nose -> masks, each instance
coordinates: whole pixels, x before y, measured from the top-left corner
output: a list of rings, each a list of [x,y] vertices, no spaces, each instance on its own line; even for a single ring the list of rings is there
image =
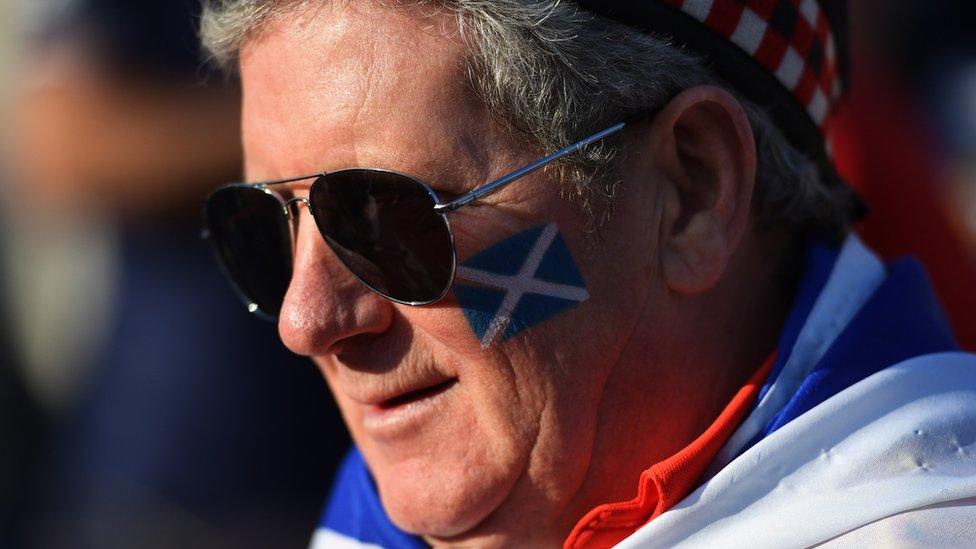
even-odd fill
[[[299,207],[295,213],[298,226],[296,233],[293,275],[279,314],[278,327],[281,339],[291,351],[304,356],[321,356],[336,351],[343,341],[361,334],[379,334],[388,329],[393,317],[393,304],[365,287],[338,259],[324,241],[309,213]]]

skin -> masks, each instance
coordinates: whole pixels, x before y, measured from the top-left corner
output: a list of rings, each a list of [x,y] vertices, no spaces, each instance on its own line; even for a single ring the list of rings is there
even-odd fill
[[[302,212],[297,230],[294,275],[278,321],[281,338],[292,351],[311,357],[323,373],[376,480],[384,507],[397,525],[437,546],[559,546],[578,519],[594,505],[633,498],[641,470],[679,450],[703,431],[774,347],[789,292],[772,259],[779,245],[752,229],[751,201],[756,163],[752,132],[740,106],[720,88],[700,87],[681,93],[653,120],[637,125],[621,137],[622,193],[599,245],[586,246],[587,220],[560,195],[548,172],[538,172],[450,216],[461,261],[514,233],[549,222],[557,223],[587,283],[591,299],[507,340],[482,350],[452,296],[433,306],[411,307],[391,303],[362,286],[329,251],[307,212]],[[459,194],[545,153],[500,129],[465,85],[462,49],[450,16],[425,16],[372,3],[350,2],[278,18],[244,44],[240,66],[244,91],[243,130],[247,175],[259,179],[354,167],[392,168],[429,182],[437,192]],[[447,389],[412,406],[382,410],[387,399],[447,381]],[[309,187],[299,183],[285,192],[303,197]]]

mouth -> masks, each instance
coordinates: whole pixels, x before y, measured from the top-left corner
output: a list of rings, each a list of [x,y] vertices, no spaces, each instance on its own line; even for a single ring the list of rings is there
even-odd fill
[[[387,411],[414,403],[425,399],[434,397],[449,389],[457,383],[457,378],[451,378],[441,383],[431,386],[408,392],[373,405],[378,411]]]
[[[452,389],[459,383],[456,377],[432,385],[409,391],[375,403],[366,405],[362,426],[374,440],[390,442],[408,437],[437,416],[433,412],[450,405],[449,395],[453,393]]]

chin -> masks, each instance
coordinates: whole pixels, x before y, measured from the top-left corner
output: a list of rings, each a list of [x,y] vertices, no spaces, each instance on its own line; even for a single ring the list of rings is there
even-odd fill
[[[518,437],[508,436],[479,422],[477,414],[470,409],[445,413],[439,420],[420,428],[409,436],[390,441],[362,440],[360,446],[374,478],[384,507],[393,522],[403,530],[430,538],[446,540],[465,536],[478,530],[480,525],[501,507],[519,504],[510,497],[529,460],[528,449],[517,444]]]
[[[345,391],[334,391],[353,437],[369,468],[388,516],[402,530],[450,545],[462,539],[482,547],[485,535],[510,529],[497,523],[497,516],[520,515],[519,506],[535,507],[515,489],[525,477],[539,436],[537,412],[510,396],[517,391],[482,376],[461,374],[453,381],[442,382],[435,378],[432,388],[408,393],[379,403],[366,404],[348,397]]]
[[[445,471],[438,474],[395,478],[388,478],[386,474],[378,477],[378,484],[383,505],[393,522],[403,530],[429,538],[448,540],[466,536],[474,532],[483,521],[502,504],[509,489],[503,484],[486,479],[458,478],[450,472]],[[408,466],[391,470],[394,476],[401,470],[413,466]]]

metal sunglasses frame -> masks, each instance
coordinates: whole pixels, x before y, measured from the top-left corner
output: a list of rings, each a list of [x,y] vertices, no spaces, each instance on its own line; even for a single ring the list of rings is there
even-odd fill
[[[436,192],[426,183],[412,176],[405,174],[398,174],[413,180],[426,190],[434,201],[434,211],[444,216],[451,243],[452,253],[451,273],[446,286],[436,298],[424,301],[405,301],[388,295],[378,290],[364,280],[343,260],[344,265],[358,280],[372,291],[393,302],[413,306],[420,306],[433,304],[443,299],[453,285],[457,263],[456,247],[447,214],[457,210],[502,188],[515,181],[540,169],[560,158],[578,151],[595,142],[603,139],[620,131],[633,121],[629,120],[617,123],[568,146],[562,148],[540,159],[484,184],[461,196],[448,202],[442,203]],[[281,205],[287,218],[293,221],[292,206],[303,202],[314,219],[315,211],[307,197],[295,197],[286,201],[269,187],[323,177],[349,170],[339,170],[335,172],[325,172],[281,179],[247,183],[232,183],[221,188],[242,187],[259,189],[276,198]],[[259,309],[255,303],[242,292],[232,277],[228,276],[234,284],[235,288],[247,304],[249,311],[271,319],[275,318]],[[349,168],[386,172],[392,171],[372,168]],[[209,238],[209,231],[204,231],[204,237]]]

